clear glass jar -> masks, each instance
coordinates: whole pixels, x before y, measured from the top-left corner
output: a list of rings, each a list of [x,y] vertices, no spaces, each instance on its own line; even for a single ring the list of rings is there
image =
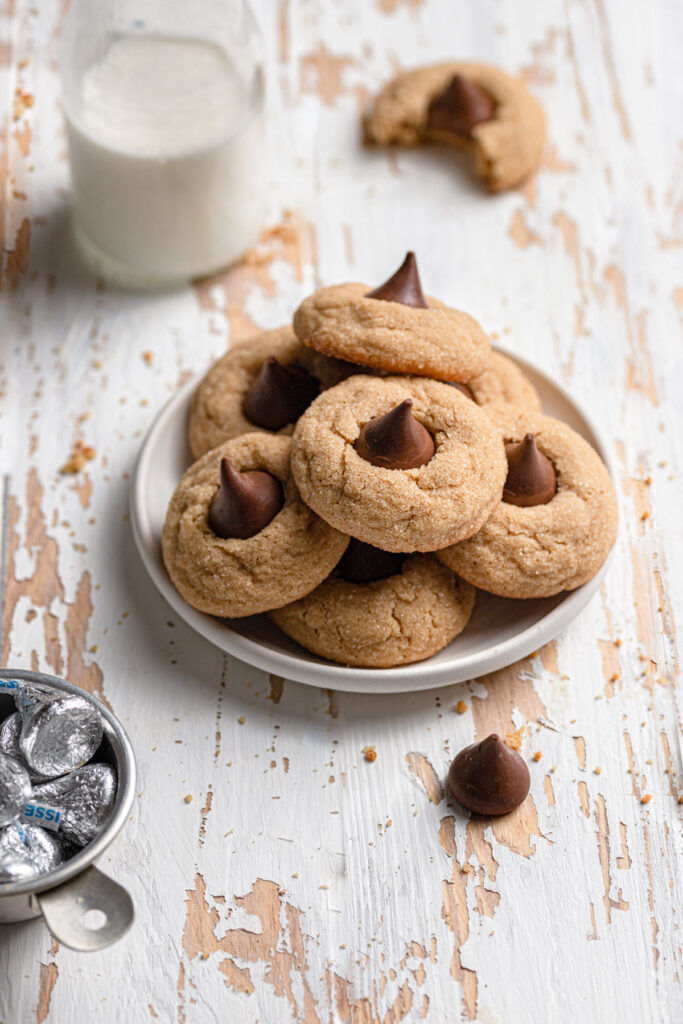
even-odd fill
[[[170,285],[213,272],[239,258],[256,239],[264,219],[267,160],[264,123],[263,49],[258,27],[246,0],[71,0],[62,43],[61,68],[73,183],[73,226],[81,247],[98,272],[121,283],[142,286]]]

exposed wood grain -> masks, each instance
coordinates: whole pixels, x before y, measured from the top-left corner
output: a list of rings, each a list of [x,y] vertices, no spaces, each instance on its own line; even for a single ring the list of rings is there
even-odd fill
[[[0,285],[0,469],[2,473],[3,662],[61,673],[107,700],[129,729],[138,759],[140,796],[127,827],[101,864],[131,891],[138,923],[121,944],[87,959],[53,943],[40,923],[0,930],[0,1022],[64,1020],[388,1024],[404,1021],[558,1022],[675,1021],[683,1018],[679,908],[683,905],[679,630],[682,601],[680,356],[683,301],[679,46],[683,12],[673,0],[646,7],[634,0],[534,0],[523,6],[444,0],[266,0],[257,6],[267,42],[271,149],[269,226],[242,264],[172,294],[124,294],[92,278],[73,254],[67,228],[68,172],[56,58],[65,5],[19,0],[0,9],[0,95],[3,104],[0,194],[4,251]],[[621,517],[618,548],[600,595],[566,633],[524,662],[465,685],[387,699],[314,690],[252,669],[205,645],[162,603],[137,560],[127,520],[128,485],[142,433],[173,390],[243,333],[284,323],[302,297],[319,283],[345,279],[381,281],[408,247],[417,250],[425,288],[477,316],[488,330],[574,390],[613,443]],[[487,197],[457,155],[363,149],[358,113],[393,70],[454,56],[490,58],[523,75],[547,109],[551,137],[538,178],[511,194]],[[530,765],[532,789],[524,805],[503,821],[468,818],[449,798],[444,779],[455,751],[494,730],[515,738]],[[93,451],[68,474],[59,472],[84,447]]]

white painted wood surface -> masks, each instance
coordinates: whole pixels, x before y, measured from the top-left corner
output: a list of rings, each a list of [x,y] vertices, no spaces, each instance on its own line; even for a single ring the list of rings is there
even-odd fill
[[[55,60],[65,4],[20,0],[4,4],[0,49],[6,146],[1,169],[5,235],[1,325],[5,664],[53,671],[103,696],[128,728],[138,756],[140,797],[128,826],[101,865],[131,890],[138,920],[130,935],[107,953],[84,956],[56,946],[41,922],[0,929],[0,1022],[304,1022],[308,1024],[476,1020],[489,1023],[681,1021],[681,767],[675,610],[681,606],[681,227],[680,54],[683,8],[673,0],[648,5],[634,0],[479,0],[263,0],[257,5],[268,47],[271,153],[270,229],[246,265],[175,294],[131,295],[98,285],[73,259],[66,234],[68,167]],[[187,373],[204,366],[247,328],[284,323],[299,299],[321,281],[384,279],[410,246],[418,252],[426,289],[474,314],[486,327],[576,391],[613,439],[621,509],[619,549],[602,594],[565,635],[524,663],[466,685],[400,698],[336,695],[275,679],[224,657],[175,620],[138,565],[127,520],[128,482],[141,435],[156,410]],[[523,74],[548,110],[551,141],[537,182],[497,199],[484,195],[451,153],[363,151],[358,113],[394,69],[453,56],[481,57]],[[494,730],[522,729],[532,774],[532,795],[519,812],[499,822],[467,820],[443,796],[442,782],[454,751]],[[59,474],[77,439],[96,452],[75,477]],[[362,758],[366,743],[378,749],[374,764]]]

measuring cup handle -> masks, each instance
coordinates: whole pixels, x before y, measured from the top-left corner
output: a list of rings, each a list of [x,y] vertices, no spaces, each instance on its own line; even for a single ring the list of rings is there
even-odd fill
[[[131,897],[124,888],[96,868],[91,866],[71,880],[55,888],[38,894],[36,898],[48,927],[57,940],[72,949],[84,952],[101,950],[117,941],[130,927],[134,918],[134,907]],[[91,910],[98,911],[105,916],[103,922],[90,924],[86,920],[86,914]]]

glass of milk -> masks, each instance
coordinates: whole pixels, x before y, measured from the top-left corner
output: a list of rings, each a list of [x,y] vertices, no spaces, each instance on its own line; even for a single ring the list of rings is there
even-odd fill
[[[97,272],[122,284],[143,287],[171,286],[216,271],[242,256],[259,234],[264,219],[267,159],[264,124],[263,49],[257,25],[246,0],[72,0],[63,36],[61,66],[73,185],[73,227],[81,248]]]

